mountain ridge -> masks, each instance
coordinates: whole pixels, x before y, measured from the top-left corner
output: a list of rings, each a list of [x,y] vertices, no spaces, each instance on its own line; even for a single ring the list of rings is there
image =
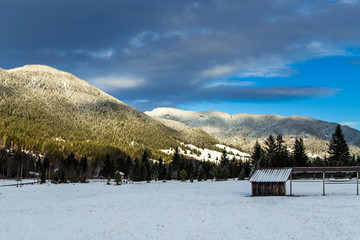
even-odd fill
[[[238,116],[251,116],[268,117],[270,116],[282,119],[285,118],[295,118],[313,120],[322,121],[324,120],[320,120],[306,116],[293,115],[289,116],[283,116],[276,114],[259,114],[243,113],[239,113],[231,114],[226,112],[215,110],[198,111],[186,110],[168,107],[158,107],[160,108],[156,108],[151,111],[145,111],[144,113],[149,114],[147,115],[166,113],[172,112],[192,113],[189,115],[196,113],[205,113],[203,114],[210,113],[214,113],[218,115],[226,115],[230,118]]]
[[[281,134],[288,140],[298,137],[303,137],[309,140],[313,145],[319,138],[319,144],[325,145],[313,152],[322,153],[326,152],[326,142],[320,142],[330,140],[337,123],[332,123],[304,116],[296,116],[284,117],[279,115],[269,114],[255,114],[243,113],[231,114],[220,112],[214,110],[208,111],[188,111],[172,108],[158,108],[144,113],[156,118],[161,118],[173,120],[181,122],[190,127],[200,128],[221,141],[228,144],[236,145],[246,148],[249,152],[255,140],[263,141],[267,136]],[[345,136],[349,144],[360,147],[360,131],[351,128],[347,126],[342,127]]]

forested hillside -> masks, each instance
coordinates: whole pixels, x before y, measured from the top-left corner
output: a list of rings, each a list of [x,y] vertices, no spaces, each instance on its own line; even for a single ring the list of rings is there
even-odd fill
[[[45,153],[54,158],[60,158],[72,152],[89,157],[108,153],[116,155],[124,152],[132,156],[141,155],[143,149],[149,149],[156,154],[161,154],[160,149],[178,146],[179,142],[187,142],[188,138],[180,131],[169,128],[152,118],[114,98],[73,75],[50,67],[38,65],[29,65],[16,69],[0,71],[0,143],[7,148],[29,150],[38,153]],[[217,142],[207,134],[201,133],[199,145],[211,145]]]

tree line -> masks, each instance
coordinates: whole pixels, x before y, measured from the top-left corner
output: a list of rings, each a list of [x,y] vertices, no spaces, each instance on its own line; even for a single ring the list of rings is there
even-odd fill
[[[262,147],[257,140],[255,144],[251,156],[251,160],[252,168],[261,167],[295,167],[318,166],[351,166],[360,165],[360,156],[350,156],[349,148],[344,136],[340,125],[337,125],[329,144],[327,154],[322,158],[318,157],[311,159],[307,156],[303,138],[296,138],[291,152],[284,143],[283,137],[280,134],[275,137],[271,135],[266,139]]]
[[[323,158],[318,157],[312,160],[307,156],[303,138],[296,138],[291,152],[287,147],[281,135],[274,137],[271,134],[265,141],[262,147],[258,140],[254,145],[250,160],[244,161],[235,157],[229,158],[227,152],[223,150],[219,165],[208,161],[200,161],[188,158],[179,153],[179,148],[176,148],[170,162],[164,161],[161,157],[156,160],[151,158],[152,154],[150,150],[143,150],[140,158],[132,159],[129,155],[122,153],[116,156],[108,154],[103,157],[98,156],[90,160],[85,156],[77,156],[72,152],[57,162],[53,162],[46,157],[42,158],[33,155],[19,150],[10,151],[5,149],[0,149],[0,176],[3,178],[30,178],[36,176],[43,182],[47,179],[51,179],[54,183],[77,182],[85,182],[90,178],[100,178],[113,179],[116,171],[120,171],[124,173],[124,178],[134,181],[146,181],[157,180],[161,181],[174,180],[188,180],[192,181],[196,179],[200,181],[211,179],[220,180],[226,180],[230,178],[244,179],[250,175],[251,171],[258,167],[290,167],[313,166],[351,166],[360,165],[360,157],[350,156],[349,149],[339,124],[333,134],[328,149],[328,154]]]
[[[113,179],[117,170],[123,172],[126,179],[134,181],[148,181],[156,180],[160,181],[175,180],[205,181],[209,179],[222,180],[233,178],[245,179],[250,173],[250,161],[243,161],[234,157],[230,160],[227,153],[224,149],[219,165],[209,161],[200,161],[188,158],[179,153],[179,148],[176,148],[170,162],[164,161],[161,157],[156,160],[151,158],[152,154],[150,150],[144,150],[141,157],[133,159],[128,155],[123,153],[121,156],[112,156],[107,153],[104,160],[99,157],[89,161],[86,156],[77,156],[72,152],[58,162],[50,162],[46,156],[42,158],[18,150],[8,151],[4,149],[0,149],[0,163],[1,169],[0,176],[3,178],[15,178],[20,179],[37,177],[42,183],[49,179],[55,183],[78,182],[86,182],[90,178],[94,178]]]
[[[221,160],[219,165],[209,161],[204,162],[187,158],[183,155],[181,155],[178,148],[176,148],[170,163],[165,163],[161,157],[157,160],[149,159],[149,151],[144,151],[141,159],[135,158],[134,162],[128,156],[126,159],[122,158],[115,160],[111,160],[108,154],[103,166],[99,173],[99,178],[114,178],[115,171],[119,171],[123,172],[126,178],[133,181],[147,181],[156,180],[160,181],[173,180],[179,180],[183,181],[188,180],[192,181],[196,179],[200,181],[211,179],[220,180],[226,180],[229,178],[238,178],[243,179],[250,174],[250,165],[249,161],[244,161],[234,158],[230,160],[225,149],[222,154]]]

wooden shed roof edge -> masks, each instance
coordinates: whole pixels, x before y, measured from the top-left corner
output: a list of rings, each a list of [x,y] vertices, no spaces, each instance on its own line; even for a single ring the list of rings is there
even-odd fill
[[[287,181],[292,170],[291,168],[257,168],[254,173],[249,180],[251,182],[285,182]]]

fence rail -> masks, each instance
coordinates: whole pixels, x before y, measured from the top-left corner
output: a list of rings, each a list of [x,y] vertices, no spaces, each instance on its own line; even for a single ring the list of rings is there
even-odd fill
[[[32,182],[18,183],[6,184],[0,185],[0,187],[4,187],[15,186],[32,185],[41,183],[39,182],[41,181],[35,181],[37,182]]]

